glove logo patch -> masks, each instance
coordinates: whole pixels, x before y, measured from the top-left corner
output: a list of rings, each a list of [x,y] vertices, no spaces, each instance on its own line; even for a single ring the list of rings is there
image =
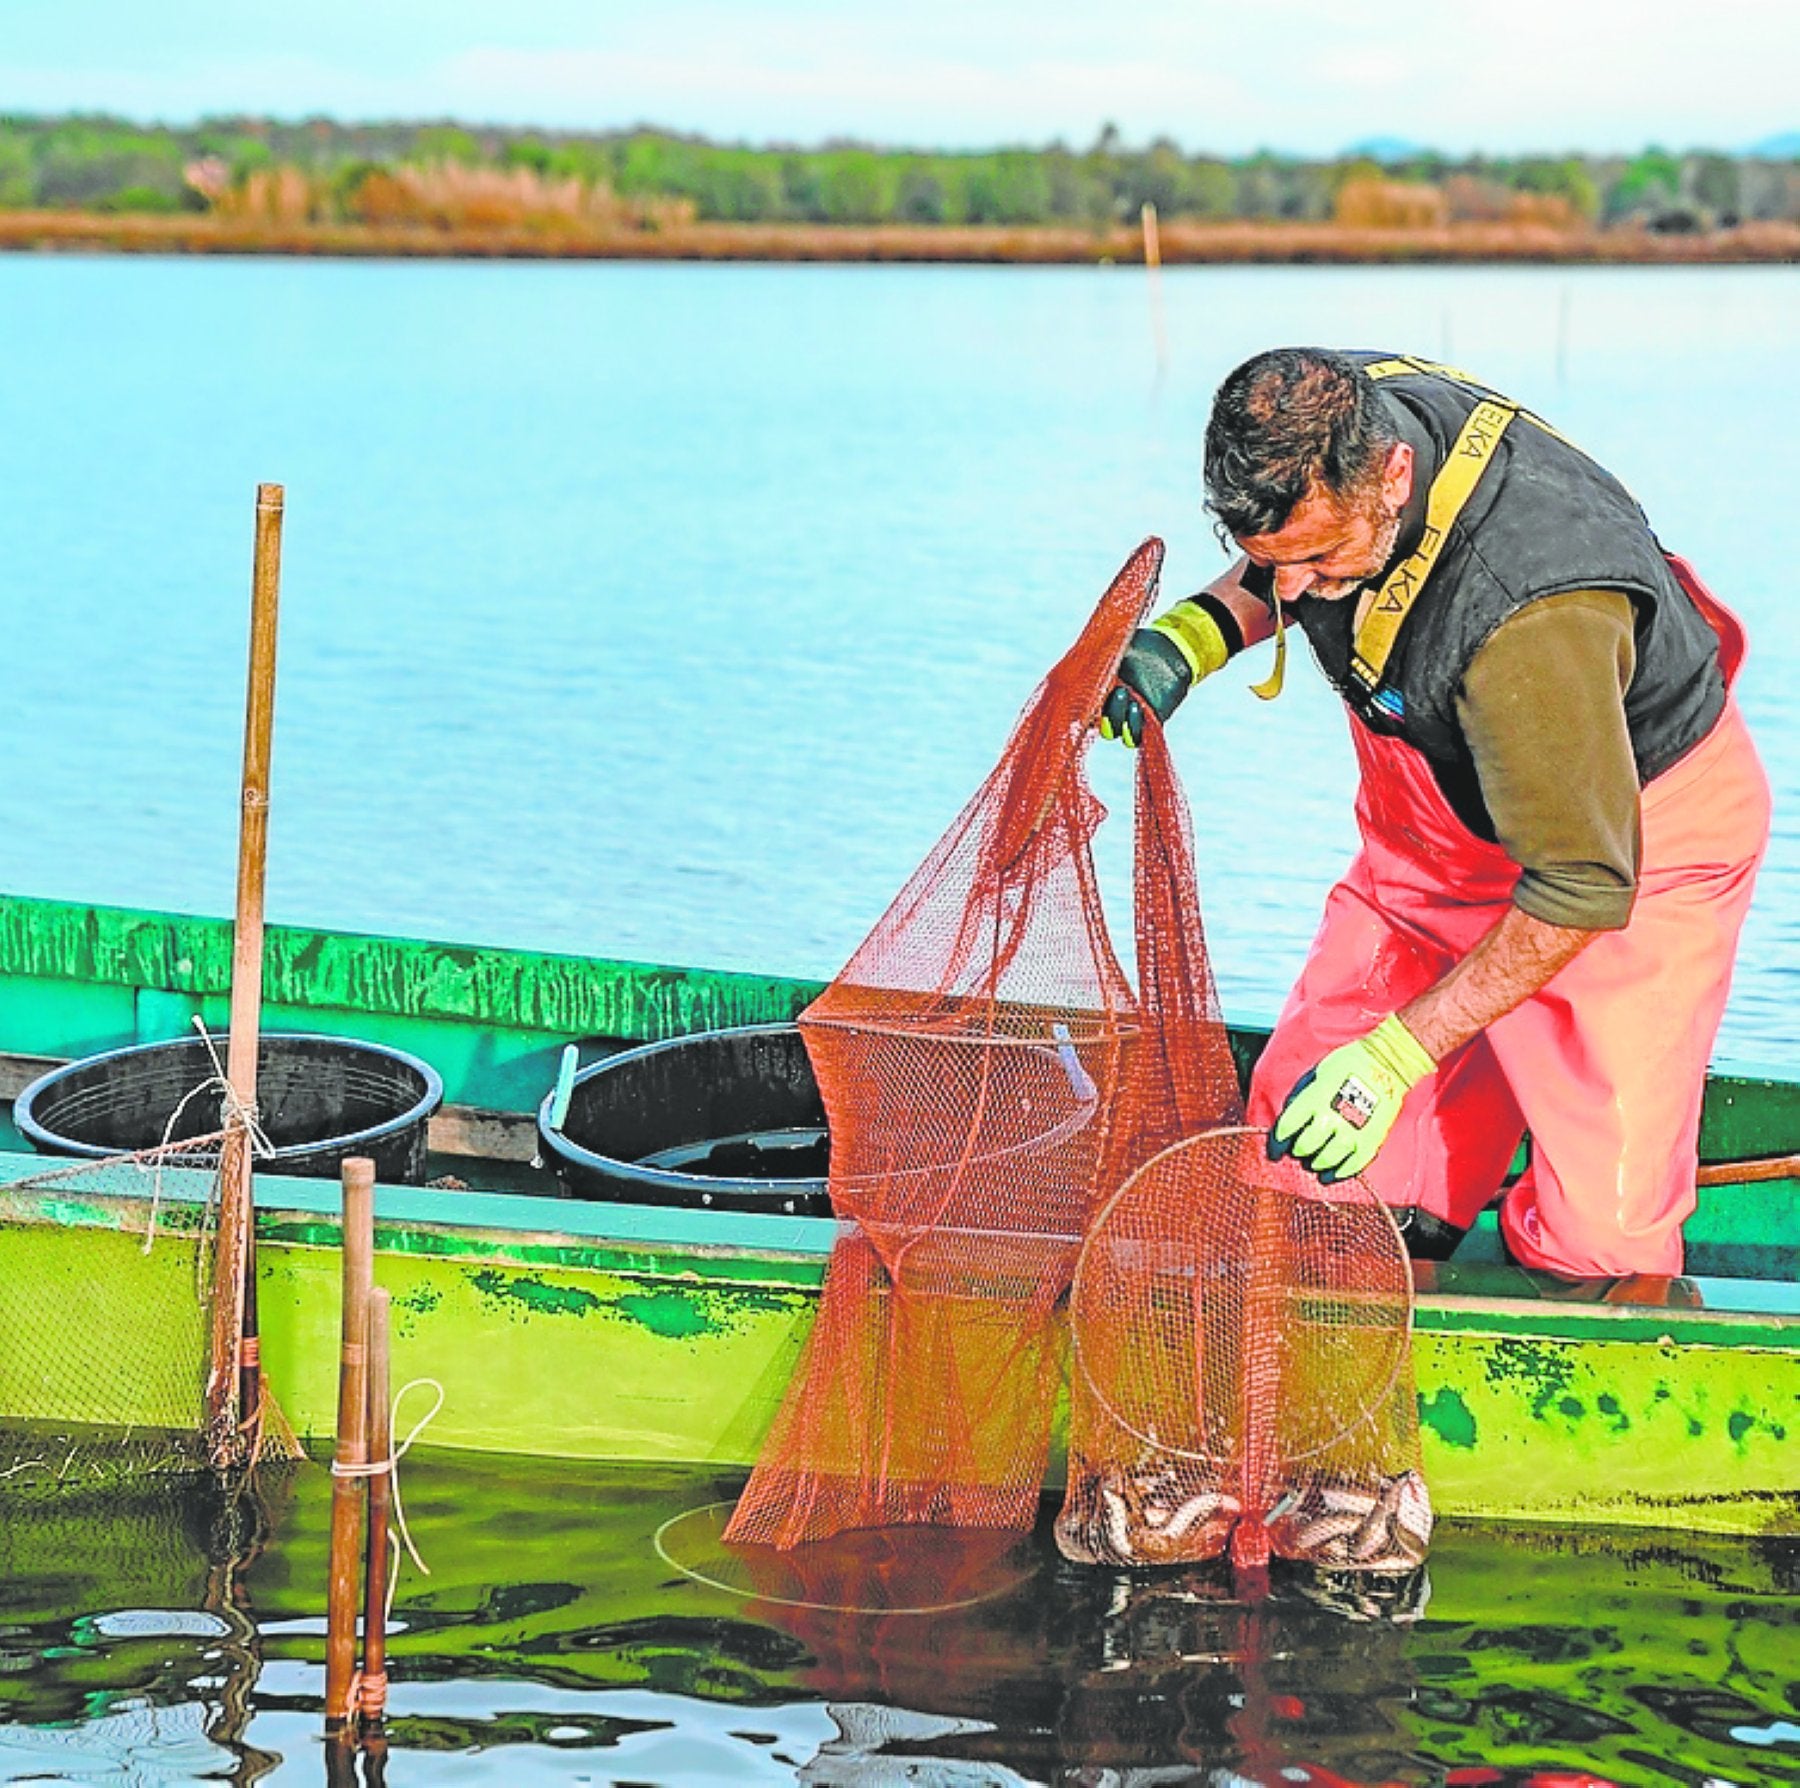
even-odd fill
[[[1331,1101],[1333,1111],[1354,1128],[1359,1130],[1366,1126],[1374,1115],[1377,1101],[1375,1093],[1361,1080],[1352,1075],[1345,1078]]]

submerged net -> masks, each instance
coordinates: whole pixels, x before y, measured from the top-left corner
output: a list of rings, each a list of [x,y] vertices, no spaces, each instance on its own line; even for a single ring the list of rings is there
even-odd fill
[[[1072,1292],[1074,1354],[1068,1494],[1056,1528],[1059,1547],[1077,1561],[1123,1565],[1198,1562],[1231,1550],[1234,1562],[1256,1567],[1273,1554],[1331,1569],[1400,1574],[1422,1563],[1432,1524],[1422,1476],[1410,1349],[1411,1271],[1391,1215],[1359,1179],[1326,1188],[1291,1160],[1270,1164],[1261,1130],[1222,1129],[1180,1143],[1144,1165],[1098,1213],[1082,1252]]]
[[[787,1548],[854,1528],[917,1522],[1019,1530],[1034,1520],[1067,1349],[1061,1307],[1098,1198],[1172,1141],[1238,1116],[1238,1087],[1205,954],[1184,804],[1160,734],[1153,729],[1139,756],[1137,794],[1139,997],[1133,992],[1108,937],[1090,845],[1105,812],[1088,787],[1082,764],[1121,654],[1154,598],[1163,549],[1149,540],[1125,563],[1075,644],[1032,696],[997,766],[838,977],[799,1019],[832,1130],[829,1194],[843,1224],[802,1363],[724,1538]]]
[[[217,1437],[209,1432],[205,1387],[214,1347],[212,1309],[217,1233],[211,1223],[227,1136],[220,1132],[112,1158],[62,1163],[0,1187],[0,1495],[8,1497],[97,1488],[173,1473],[202,1472],[215,1462]],[[298,1458],[300,1449],[263,1380],[262,1416],[237,1443],[235,1463]],[[222,1368],[237,1371],[236,1352]]]

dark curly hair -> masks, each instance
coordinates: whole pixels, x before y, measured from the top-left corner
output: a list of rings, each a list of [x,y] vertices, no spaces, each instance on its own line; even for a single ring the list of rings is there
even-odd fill
[[[1319,348],[1280,348],[1259,354],[1235,369],[1218,388],[1205,436],[1204,481],[1207,505],[1227,533],[1240,537],[1274,533],[1286,523],[1295,505],[1316,485],[1340,497],[1355,496],[1377,478],[1398,435],[1388,409],[1365,372],[1342,354]]]

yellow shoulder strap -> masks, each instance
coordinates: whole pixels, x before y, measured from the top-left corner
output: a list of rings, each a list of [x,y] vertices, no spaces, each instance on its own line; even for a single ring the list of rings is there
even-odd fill
[[[1483,399],[1467,418],[1429,490],[1423,534],[1417,548],[1385,579],[1357,631],[1350,658],[1351,672],[1370,689],[1377,688],[1403,622],[1433,569],[1450,529],[1472,495],[1505,432],[1519,412],[1517,407],[1498,399]],[[1417,370],[1416,365],[1405,365],[1399,370]]]
[[[1401,374],[1423,374],[1444,377],[1487,391],[1487,386],[1463,369],[1413,356],[1396,356],[1369,364],[1364,370],[1371,379],[1380,379]]]
[[[1491,392],[1480,379],[1459,368],[1413,356],[1395,356],[1368,364],[1364,369],[1369,378],[1378,380],[1402,374],[1436,375],[1462,383],[1500,402],[1507,403],[1511,401]],[[1577,451],[1581,451],[1569,438],[1534,412],[1521,405],[1513,404],[1515,412],[1544,432]]]

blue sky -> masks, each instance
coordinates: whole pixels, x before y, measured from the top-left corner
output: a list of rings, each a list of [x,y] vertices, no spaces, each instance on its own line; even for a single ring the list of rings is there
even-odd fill
[[[0,0],[0,110],[104,109],[175,122],[226,110],[359,118],[440,116],[596,130],[647,121],[727,139],[813,141],[837,134],[929,147],[1089,140],[1110,119],[1135,143],[1165,133],[1189,149],[1241,153],[1262,146],[1325,154],[1371,138],[1398,138],[1457,151],[1721,147],[1736,150],[1800,127],[1800,5],[1778,0],[1510,0],[1504,5],[1438,0],[1201,0],[1062,5],[1056,0],[913,0],[890,6],[825,4],[825,0],[589,0],[431,0],[315,0],[290,8],[167,0]]]

